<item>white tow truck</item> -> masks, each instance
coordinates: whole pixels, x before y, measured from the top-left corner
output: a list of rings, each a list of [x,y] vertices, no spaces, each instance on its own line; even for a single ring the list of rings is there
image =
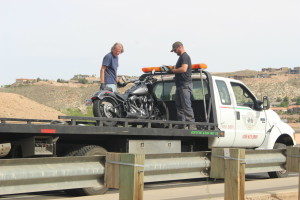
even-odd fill
[[[58,156],[80,156],[103,155],[107,152],[122,152],[151,154],[156,153],[174,153],[200,151],[208,151],[213,147],[228,148],[267,149],[277,149],[295,145],[294,130],[280,119],[278,115],[270,109],[269,97],[263,97],[262,101],[258,100],[245,84],[237,80],[214,76],[205,70],[206,64],[194,64],[192,72],[193,85],[192,94],[192,105],[195,117],[195,122],[178,122],[176,116],[174,74],[169,74],[165,72],[161,72],[159,67],[142,68],[145,73],[140,77],[141,81],[147,76],[153,76],[158,79],[153,85],[153,91],[156,96],[168,109],[168,120],[135,119],[121,118],[111,119],[96,117],[59,116],[59,120],[20,119],[12,118],[0,118],[0,159],[7,159]],[[103,187],[97,188],[84,188],[80,190],[82,194],[91,195],[103,193]],[[269,172],[270,177],[283,177],[288,174],[284,171],[279,172]],[[105,120],[117,120],[116,126],[105,126]],[[185,124],[188,129],[174,129],[175,124]],[[197,130],[189,129],[191,125],[195,125]]]

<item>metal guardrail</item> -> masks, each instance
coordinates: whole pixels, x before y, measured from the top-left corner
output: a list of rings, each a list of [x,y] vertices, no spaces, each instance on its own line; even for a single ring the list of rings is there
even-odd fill
[[[30,192],[46,191],[66,189],[91,187],[104,186],[101,182],[103,179],[104,171],[104,167],[101,163],[101,159],[104,163],[105,156],[94,156],[90,157],[66,157],[36,158],[14,159],[0,159],[0,195]]]
[[[103,186],[104,174],[104,156],[92,156],[90,157],[67,157],[11,159],[0,159],[0,195],[42,191],[46,191],[68,189],[76,188],[97,187]],[[211,165],[210,158],[212,153],[208,152],[186,152],[188,153],[162,154],[153,154],[145,155],[145,163],[144,167],[145,177],[145,182],[186,179],[194,178],[208,177],[209,169]],[[286,162],[285,150],[247,150],[245,159],[246,163],[246,173],[277,171],[283,170]]]
[[[145,155],[144,182],[149,182],[162,181],[195,178],[209,177],[210,159],[210,152],[188,152],[184,153],[180,153],[160,154],[153,154]]]
[[[285,170],[285,164],[287,159],[285,154],[286,150],[281,149],[278,149],[274,150],[246,150],[245,158],[246,166],[246,173],[258,173],[263,172],[280,171]]]

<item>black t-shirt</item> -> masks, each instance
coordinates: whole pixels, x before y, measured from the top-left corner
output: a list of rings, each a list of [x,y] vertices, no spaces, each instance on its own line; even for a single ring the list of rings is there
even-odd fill
[[[175,82],[177,87],[180,86],[184,85],[188,83],[191,83],[192,79],[191,78],[191,60],[189,55],[185,52],[179,57],[175,67],[176,67],[176,69],[181,67],[184,64],[188,64],[188,66],[187,71],[183,73],[175,74]]]

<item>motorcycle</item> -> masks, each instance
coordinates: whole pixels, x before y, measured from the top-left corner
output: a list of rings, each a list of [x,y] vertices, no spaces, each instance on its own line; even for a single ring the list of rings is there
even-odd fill
[[[93,105],[93,111],[94,117],[117,118],[131,118],[140,119],[163,120],[169,120],[168,110],[165,104],[162,100],[157,99],[153,91],[153,85],[157,80],[152,74],[145,77],[141,77],[140,79],[127,82],[123,76],[122,78],[124,82],[123,86],[125,86],[129,83],[134,83],[133,86],[126,90],[124,94],[121,94],[117,92],[113,92],[108,88],[99,91],[94,94],[91,99],[90,102],[92,101]],[[110,126],[114,126],[118,123],[115,121],[105,121],[104,125]],[[162,124],[158,124],[154,123],[152,127],[165,127],[166,125]]]

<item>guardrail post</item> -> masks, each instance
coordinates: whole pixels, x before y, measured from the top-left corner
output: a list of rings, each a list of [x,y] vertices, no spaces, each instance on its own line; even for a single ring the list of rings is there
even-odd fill
[[[145,155],[141,154],[121,154],[120,158],[120,162],[125,164],[120,164],[120,187],[119,200],[143,200],[144,178],[144,163]]]
[[[225,159],[225,200],[244,200],[245,192],[245,149],[224,149]]]
[[[106,157],[105,178],[105,183],[106,187],[111,188],[120,188],[119,195],[119,200],[143,200],[144,178],[144,166],[145,154],[138,154],[116,153],[107,153]]]
[[[212,150],[211,163],[210,174],[210,178],[224,178],[225,168],[224,153],[224,149],[222,148],[213,148]]]
[[[119,168],[120,165],[118,164],[120,161],[120,153],[113,153],[107,152],[106,154],[105,173],[104,179],[105,187],[119,189]]]
[[[287,152],[287,171],[291,172],[295,172],[300,173],[300,166],[299,161],[300,155],[300,148],[298,147],[292,147],[288,146],[287,149],[286,154]],[[298,200],[300,200],[300,177],[299,175],[298,188]]]
[[[225,192],[224,197],[225,200],[244,200],[245,192],[245,149],[231,149],[227,148],[223,149],[218,148],[214,148],[212,151],[211,172],[210,175],[211,178],[224,178],[224,188]]]

